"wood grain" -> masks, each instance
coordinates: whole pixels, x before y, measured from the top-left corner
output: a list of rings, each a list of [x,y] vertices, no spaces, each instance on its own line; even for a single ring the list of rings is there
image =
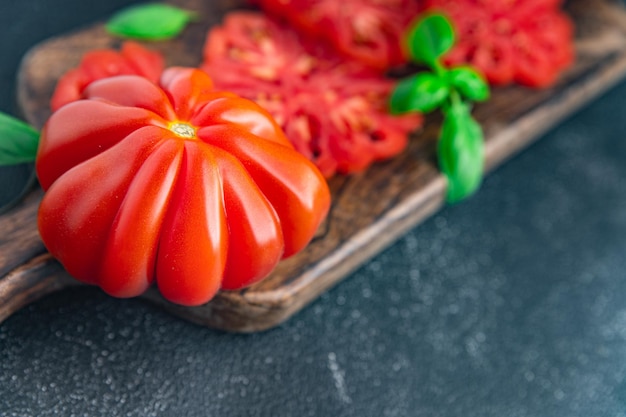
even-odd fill
[[[415,134],[407,150],[396,158],[376,165],[363,174],[337,177],[330,181],[333,198],[330,214],[312,242],[303,252],[281,263],[268,279],[244,291],[222,292],[209,304],[193,308],[180,307],[163,300],[155,289],[142,296],[187,319],[203,325],[225,330],[247,332],[267,329],[282,322],[400,236],[441,207],[444,202],[446,183],[434,164],[434,149],[439,123],[436,117],[428,118],[423,131]],[[577,63],[554,88],[538,91],[517,87],[497,88],[489,102],[476,108],[475,114],[486,130],[486,169],[491,170],[526,146],[565,117],[621,79],[626,72],[626,13],[617,2],[606,0],[573,0],[566,5],[577,26]],[[0,219],[0,320],[27,303],[74,283],[54,260],[46,253],[36,231],[36,212],[42,191],[36,190],[20,205]],[[27,121],[41,127],[49,115],[48,102],[58,76],[77,64],[84,52],[96,48],[118,47],[120,41],[108,36],[100,24],[44,42],[33,48],[23,60],[18,79],[18,99]],[[198,11],[205,17],[187,29],[178,39],[149,46],[163,52],[169,65],[196,65],[200,62],[202,44],[208,27],[218,22],[225,12],[242,4],[236,1],[175,0],[171,2]]]

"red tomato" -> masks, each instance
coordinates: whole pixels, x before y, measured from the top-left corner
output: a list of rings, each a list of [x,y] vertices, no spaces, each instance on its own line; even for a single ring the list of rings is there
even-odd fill
[[[554,83],[561,72],[573,63],[574,55],[572,23],[560,9],[561,0],[426,0],[426,8],[438,10],[450,16],[456,27],[459,39],[457,44],[444,60],[449,65],[468,63],[481,70],[492,84],[502,85],[514,82],[533,87],[545,87]]]
[[[155,281],[165,298],[185,306],[206,303],[220,288],[231,290],[251,285],[269,274],[279,260],[298,252],[309,242],[329,209],[329,190],[322,176],[312,163],[295,151],[268,113],[252,102],[224,92],[216,92],[209,77],[199,69],[173,68],[163,72],[159,86],[140,76],[116,76],[91,83],[82,94],[86,99],[66,105],[53,114],[44,127],[36,164],[39,180],[46,192],[39,210],[39,228],[42,239],[49,251],[79,280],[101,286],[107,293],[121,297],[137,296]]]
[[[164,60],[160,53],[148,50],[136,42],[128,41],[123,44],[120,52],[107,49],[90,51],[84,55],[78,67],[69,71],[59,79],[51,100],[51,108],[54,112],[64,105],[82,98],[83,90],[93,81],[116,75],[140,75],[156,83],[164,69]]]
[[[210,30],[205,44],[203,69],[211,75],[217,88],[231,91],[255,101],[268,110],[281,126],[296,149],[314,162],[327,178],[338,172],[346,173],[364,170],[373,162],[396,155],[406,147],[408,134],[420,126],[422,120],[420,115],[392,116],[387,113],[387,100],[394,83],[355,62],[347,63],[317,43],[310,43],[288,28],[260,14],[242,12],[228,14],[223,25]]]
[[[401,38],[405,29],[419,10],[418,0],[253,0],[267,13],[283,18],[307,36],[327,41],[345,56],[382,71],[406,62],[406,55],[401,47]]]

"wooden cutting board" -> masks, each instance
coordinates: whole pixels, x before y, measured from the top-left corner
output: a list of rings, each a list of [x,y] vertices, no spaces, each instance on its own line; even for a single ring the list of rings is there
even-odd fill
[[[162,299],[156,290],[151,290],[143,297],[188,320],[211,327],[231,331],[249,332],[267,329],[282,322],[443,205],[446,182],[436,169],[434,153],[439,120],[435,117],[427,119],[424,130],[413,137],[407,150],[395,159],[376,165],[363,174],[338,177],[330,181],[333,201],[329,216],[310,245],[300,254],[282,262],[268,279],[246,290],[235,292],[222,292],[209,304],[191,308],[174,305]],[[566,6],[577,26],[577,63],[554,88],[538,91],[517,87],[497,88],[489,102],[476,108],[475,114],[484,127],[486,135],[486,170],[491,170],[530,143],[552,126],[621,79],[626,72],[626,11],[614,0],[571,0]],[[78,285],[46,251],[39,238],[36,226],[36,214],[42,191],[38,188],[9,213],[0,216],[0,321],[23,306],[45,295],[72,285]],[[18,99],[25,118],[34,126],[41,127],[49,115],[48,102],[58,78],[68,69],[75,66],[86,51],[97,48],[117,48],[121,42],[106,33],[102,25],[96,25],[40,43],[25,56],[19,72]],[[207,29],[220,21],[225,12],[242,5],[243,1],[172,0],[171,3],[197,11],[204,17],[186,29],[182,36],[174,40],[148,45],[164,53],[168,64],[194,66],[200,63],[202,47]]]

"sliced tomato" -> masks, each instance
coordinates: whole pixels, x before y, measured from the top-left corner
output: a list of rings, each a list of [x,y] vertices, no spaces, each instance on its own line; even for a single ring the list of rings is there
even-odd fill
[[[554,84],[561,72],[571,65],[574,59],[573,28],[571,21],[560,9],[562,0],[426,0],[426,10],[437,10],[449,15],[455,25],[459,40],[456,46],[445,58],[445,62],[451,66],[466,63],[472,64],[484,73],[489,82],[495,85],[504,85],[514,82],[533,87],[544,87]]]
[[[82,98],[82,94],[86,87],[94,81],[116,75],[140,75],[156,83],[164,69],[164,60],[160,53],[148,50],[138,43],[131,41],[126,41],[120,51],[106,49],[90,51],[84,55],[78,67],[67,72],[59,79],[51,100],[51,108],[54,112],[64,105]]]
[[[313,161],[326,177],[338,173],[348,173],[363,170],[375,161],[395,156],[404,149],[410,132],[420,127],[422,120],[421,115],[392,116],[387,113],[387,102],[393,83],[372,69],[355,62],[345,62],[331,51],[318,43],[311,43],[294,32],[290,27],[257,13],[240,12],[229,14],[222,25],[209,31],[205,45],[203,69],[210,74],[217,88],[230,91],[255,101],[272,114],[296,149]]]
[[[265,12],[285,19],[305,35],[319,40],[323,40],[336,47],[341,54],[378,70],[384,70],[406,62],[406,55],[401,47],[401,36],[419,10],[418,0],[255,0]]]

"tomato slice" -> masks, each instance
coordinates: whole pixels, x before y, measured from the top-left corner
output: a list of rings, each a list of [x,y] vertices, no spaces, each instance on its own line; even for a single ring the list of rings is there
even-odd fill
[[[422,125],[421,115],[391,116],[387,113],[387,102],[393,83],[372,69],[355,62],[345,62],[325,46],[301,37],[287,26],[258,13],[238,12],[229,14],[222,25],[209,31],[205,45],[203,69],[211,75],[217,89],[227,90],[255,101],[267,110],[281,126],[296,149],[314,162],[326,177],[339,173],[362,171],[375,161],[395,156],[405,148],[409,133]]]
[[[336,47],[341,54],[378,70],[385,70],[392,66],[400,65],[406,62],[406,55],[401,47],[401,36],[419,10],[419,2],[415,0],[258,0],[256,1],[266,13],[285,19],[305,35],[319,40],[323,40]]]
[[[131,41],[126,41],[119,52],[111,49],[93,50],[84,55],[78,67],[69,71],[60,78],[51,99],[51,108],[53,112],[68,103],[81,99],[84,89],[94,81],[104,78],[117,75],[140,75],[156,83],[164,69],[164,60],[160,53],[148,50],[138,43]]]
[[[532,87],[544,87],[554,84],[561,72],[571,65],[574,59],[573,28],[571,21],[560,9],[562,0],[499,0],[495,1],[475,0],[427,0],[425,5],[427,10],[437,10],[449,15],[455,24],[459,39],[458,43],[445,58],[446,64],[452,66],[468,62],[480,70],[493,85],[503,85],[515,82]]]

